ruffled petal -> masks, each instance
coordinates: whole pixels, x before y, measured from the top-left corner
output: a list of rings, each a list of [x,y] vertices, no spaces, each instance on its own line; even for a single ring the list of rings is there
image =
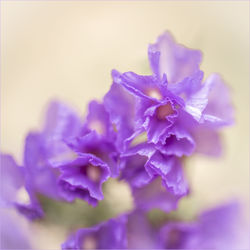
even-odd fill
[[[211,86],[210,89],[208,96],[208,103],[206,107],[203,112],[203,118],[206,124],[210,126],[217,127],[219,127],[227,125],[232,125],[234,121],[234,112],[231,101],[230,92],[228,88],[223,81],[221,77],[217,74],[213,74],[206,80],[205,84]]]
[[[153,72],[155,73],[160,79],[165,72],[169,83],[176,83],[182,81],[186,77],[191,75],[199,69],[199,64],[201,63],[202,55],[200,51],[196,50],[189,49],[181,45],[176,43],[173,38],[169,32],[166,32],[159,36],[156,43],[150,45],[148,50],[150,65]]]
[[[82,154],[77,157],[77,159],[65,165],[58,166],[60,170],[61,174],[58,181],[59,187],[61,188],[62,194],[66,200],[71,201],[76,198],[80,198],[86,200],[92,205],[96,205],[95,199],[98,200],[103,200],[102,185],[111,175],[108,165],[96,157],[90,154]]]

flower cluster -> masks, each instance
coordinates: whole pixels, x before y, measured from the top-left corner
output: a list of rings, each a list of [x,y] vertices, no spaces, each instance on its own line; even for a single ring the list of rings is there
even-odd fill
[[[134,211],[87,229],[83,228],[77,231],[62,245],[62,249],[99,248],[207,248],[225,244],[217,240],[221,232],[229,229],[227,217],[232,215],[235,206],[223,207],[201,216],[195,223],[170,223],[156,230],[151,227],[146,217],[146,211],[156,208],[169,212],[177,208],[178,201],[189,193],[189,185],[182,167],[186,157],[198,153],[217,157],[221,152],[219,129],[233,123],[233,110],[231,105],[229,91],[219,75],[213,74],[203,81],[204,75],[200,68],[202,56],[200,51],[189,49],[176,43],[168,32],[160,36],[155,44],[151,44],[148,49],[148,56],[152,75],[141,75],[131,72],[121,73],[115,70],[111,71],[113,82],[110,89],[101,102],[91,101],[88,106],[88,112],[83,122],[75,111],[62,103],[55,101],[50,104],[47,112],[44,126],[40,132],[30,132],[26,138],[22,167],[18,166],[10,155],[2,155],[1,160],[4,176],[0,203],[5,206],[13,206],[21,213],[30,219],[41,218],[44,214],[36,194],[41,194],[53,199],[69,202],[81,199],[95,207],[104,198],[102,185],[112,177],[129,183],[134,202]],[[19,196],[26,193],[27,202],[20,201]],[[215,232],[212,222],[220,225]]]

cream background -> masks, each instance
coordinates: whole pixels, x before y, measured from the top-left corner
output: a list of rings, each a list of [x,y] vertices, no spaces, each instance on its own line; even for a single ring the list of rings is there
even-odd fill
[[[109,88],[111,84],[110,70],[115,68],[122,72],[130,70],[140,73],[149,73],[149,68],[147,62],[147,49],[148,43],[152,43],[166,29],[172,32],[178,42],[190,47],[202,50],[204,55],[201,67],[205,72],[206,76],[211,72],[220,72],[231,88],[236,111],[236,125],[231,128],[227,128],[224,133],[225,154],[223,158],[218,160],[196,157],[188,163],[190,179],[193,192],[192,198],[182,202],[181,207],[190,207],[193,212],[234,197],[239,197],[243,202],[247,212],[249,207],[249,2],[231,1],[140,1],[136,2],[94,1],[1,1],[1,120],[1,151],[14,154],[21,163],[23,143],[26,133],[31,129],[38,129],[42,120],[42,113],[49,100],[55,97],[65,101],[79,110],[83,115],[88,101],[94,98],[100,99]],[[41,239],[47,239],[46,243],[42,240],[38,244],[46,249],[58,247],[58,243],[62,241],[62,232],[58,233],[58,237],[48,239],[48,233],[41,231]]]

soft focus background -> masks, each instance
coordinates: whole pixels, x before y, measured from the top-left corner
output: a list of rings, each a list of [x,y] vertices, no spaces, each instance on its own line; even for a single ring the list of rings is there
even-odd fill
[[[39,129],[43,117],[44,109],[51,99],[56,98],[64,101],[78,109],[80,114],[84,115],[88,101],[94,98],[101,99],[111,84],[110,70],[114,68],[122,72],[130,70],[147,75],[150,71],[147,60],[147,46],[154,41],[165,30],[169,30],[178,42],[192,48],[200,49],[204,55],[201,67],[207,77],[211,72],[220,72],[230,87],[236,112],[236,123],[234,127],[228,128],[223,132],[225,153],[221,159],[212,159],[196,157],[188,161],[186,167],[191,185],[192,195],[181,202],[178,213],[185,219],[197,214],[200,210],[237,197],[244,204],[245,220],[249,220],[249,52],[249,2],[231,1],[149,1],[145,2],[85,1],[1,1],[1,7],[1,123],[1,151],[14,154],[21,164],[23,146],[25,135],[30,129]],[[33,244],[41,249],[56,249],[63,240],[67,232],[58,221],[66,221],[69,215],[56,211],[49,218],[57,217],[54,223],[36,223],[32,229],[36,232],[33,237]],[[123,197],[129,197],[128,189],[123,185],[115,192],[111,187],[106,193],[110,192],[108,202],[118,209],[116,213],[130,208],[131,200],[121,200],[121,192]],[[79,216],[86,218],[102,211],[102,207],[93,210],[84,205]]]

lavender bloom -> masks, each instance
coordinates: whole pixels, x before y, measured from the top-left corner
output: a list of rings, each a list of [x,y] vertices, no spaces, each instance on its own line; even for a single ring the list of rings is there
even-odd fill
[[[20,213],[24,214],[27,218],[32,220],[39,218],[43,216],[43,211],[37,199],[31,186],[27,182],[26,184],[27,173],[25,168],[18,166],[14,160],[10,155],[6,155],[2,154],[1,157],[1,173],[2,177],[1,184],[1,192],[0,199],[1,207],[5,207],[16,208]]]
[[[76,159],[71,162],[64,165],[60,165],[59,167],[61,174],[59,178],[58,183],[61,191],[61,195],[68,201],[72,201],[76,198],[80,198],[87,201],[90,204],[94,206],[97,205],[97,201],[103,199],[103,194],[101,189],[102,185],[111,175],[110,169],[107,164],[102,161],[98,158],[93,155],[81,153]]]
[[[97,205],[98,200],[103,200],[102,184],[111,177],[115,177],[119,174],[118,163],[117,165],[118,156],[116,148],[112,141],[117,137],[112,125],[109,120],[109,115],[105,110],[103,105],[96,102],[95,100],[89,103],[89,113],[79,135],[69,139],[64,140],[66,144],[75,154],[75,160],[64,162],[61,161],[53,163],[53,167],[59,170],[61,174],[58,179],[58,183],[61,196],[68,201],[72,201],[76,198],[80,198],[85,200],[94,206]]]
[[[126,248],[127,244],[126,237],[126,217],[122,216],[117,219],[112,219],[106,222],[100,224],[91,228],[84,228],[80,229],[75,233],[69,237],[69,238],[66,242],[62,244],[62,249],[118,249],[122,249]]]
[[[172,222],[168,223],[160,230],[159,235],[159,240],[162,244],[162,248],[173,249],[240,249],[237,247],[246,247],[245,242],[244,236],[242,234],[243,230],[240,226],[240,217],[239,206],[235,203],[230,203],[205,212],[194,222]]]
[[[103,222],[96,226],[89,228],[83,228],[78,230],[68,238],[66,242],[62,244],[62,249],[145,249],[154,249],[160,246],[157,241],[157,235],[147,220],[145,214],[140,211],[133,211],[133,212],[123,215],[117,218],[110,219],[109,221]]]
[[[1,199],[10,204],[10,201],[17,208],[19,212],[23,214],[30,219],[35,219],[43,216],[43,212],[36,195],[40,193],[54,199],[61,199],[57,182],[57,177],[60,173],[51,167],[50,160],[60,157],[61,158],[71,153],[71,151],[63,140],[72,136],[80,131],[80,121],[76,114],[65,105],[58,102],[52,102],[49,107],[47,113],[47,118],[42,132],[32,132],[27,135],[25,143],[23,167],[19,167],[11,156],[5,155],[1,157],[3,171],[2,171],[5,176],[3,183]],[[25,203],[17,201],[19,195],[27,197]]]
[[[135,203],[137,207],[144,210],[148,210],[154,208],[158,208],[168,212],[177,207],[177,201],[188,193],[188,186],[182,171],[182,167],[179,160],[173,156],[166,156],[155,149],[153,144],[143,143],[128,150],[127,153],[121,154],[121,159],[120,159],[122,167],[121,178],[126,180],[130,184],[134,198]]]
[[[140,210],[135,210],[129,213],[90,228],[84,228],[80,229],[69,237],[67,241],[62,245],[62,249],[115,249],[113,248],[122,249],[124,248],[129,249],[235,249],[239,247],[243,249],[246,247],[246,234],[242,234],[243,230],[240,223],[241,218],[238,203],[230,203],[204,212],[194,221],[187,222],[175,221],[168,221],[167,224],[160,228],[153,226],[148,220],[145,213]]]
[[[41,133],[35,132],[29,133],[26,138],[24,156],[24,165],[27,170],[28,175],[27,180],[34,190],[34,191],[55,199],[61,199],[57,183],[57,177],[60,173],[51,167],[52,163],[60,161],[63,162],[72,160],[74,156],[71,149],[63,141],[76,135],[80,132],[81,122],[76,113],[65,105],[58,102],[51,102],[48,108],[44,127]]]
[[[175,45],[168,32],[160,37],[158,44],[149,46],[149,58],[154,74],[151,76],[141,76],[131,72],[121,74],[116,71],[112,72],[114,82],[124,88],[131,96],[134,100],[133,108],[135,121],[131,127],[130,135],[135,136],[146,131],[148,141],[157,145],[157,148],[165,154],[180,156],[192,154],[196,150],[202,152],[198,146],[202,144],[200,134],[196,136],[196,130],[200,129],[205,130],[210,134],[215,134],[214,138],[218,138],[217,133],[217,129],[223,126],[231,124],[233,120],[233,115],[228,91],[219,76],[213,75],[202,84],[203,74],[198,67],[201,57],[200,52],[190,50],[178,45]],[[120,120],[125,115],[120,113],[120,109],[110,108],[110,103],[114,103],[115,88],[113,87],[104,99],[107,104],[110,115],[116,118],[120,114]],[[224,97],[223,101],[217,96],[221,95]],[[171,79],[181,79],[169,81],[169,75]],[[165,60],[170,60],[170,62],[165,62]],[[112,101],[108,101],[109,97]]]

